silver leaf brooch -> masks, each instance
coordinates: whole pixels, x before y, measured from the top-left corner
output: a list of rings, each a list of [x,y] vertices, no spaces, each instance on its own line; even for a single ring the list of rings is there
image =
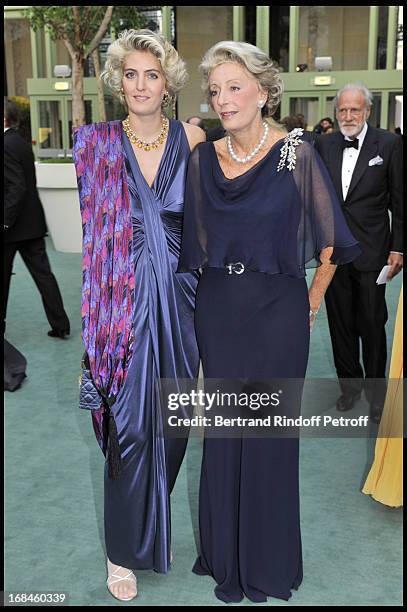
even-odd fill
[[[295,150],[297,146],[303,142],[300,138],[303,134],[303,128],[295,128],[288,133],[284,139],[284,142],[281,148],[280,153],[280,160],[277,169],[277,173],[281,170],[287,165],[288,170],[290,171],[294,170],[296,163],[296,155]]]

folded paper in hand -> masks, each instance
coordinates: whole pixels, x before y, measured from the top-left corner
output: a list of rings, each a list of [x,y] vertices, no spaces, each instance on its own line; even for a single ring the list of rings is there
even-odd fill
[[[376,284],[383,284],[391,280],[391,278],[387,278],[388,273],[391,268],[391,266],[389,265],[385,265],[381,271],[376,281]]]

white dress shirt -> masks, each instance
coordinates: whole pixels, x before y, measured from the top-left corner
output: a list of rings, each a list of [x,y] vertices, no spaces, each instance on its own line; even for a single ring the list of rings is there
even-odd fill
[[[364,127],[357,137],[359,142],[358,149],[352,148],[344,148],[343,152],[342,169],[342,189],[344,202],[346,199],[347,195],[355,167],[367,132],[368,125],[365,121]],[[354,140],[346,136],[344,138],[349,141]]]

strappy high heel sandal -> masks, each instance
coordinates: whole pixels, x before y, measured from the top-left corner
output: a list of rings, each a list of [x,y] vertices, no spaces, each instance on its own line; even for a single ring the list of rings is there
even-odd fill
[[[117,573],[123,566],[117,566],[115,570],[109,575],[106,581],[108,589],[112,596],[121,601],[129,601],[133,599],[137,596],[137,579],[132,570],[129,570],[128,574],[122,576]],[[134,583],[136,588],[136,592],[133,596],[126,598],[122,598],[118,597],[111,591],[110,586],[124,580],[132,580]]]

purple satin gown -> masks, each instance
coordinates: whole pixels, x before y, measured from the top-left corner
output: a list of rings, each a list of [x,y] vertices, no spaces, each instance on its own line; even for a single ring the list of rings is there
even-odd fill
[[[123,479],[111,480],[105,468],[105,536],[107,557],[114,563],[132,569],[151,569],[165,573],[169,567],[170,545],[170,493],[174,485],[186,448],[187,438],[166,440],[163,436],[160,401],[156,383],[159,378],[192,378],[198,376],[199,358],[194,329],[194,309],[198,272],[176,274],[180,249],[186,170],[190,153],[188,141],[181,121],[171,120],[164,153],[151,189],[141,172],[129,141],[123,132],[123,143],[132,209],[133,237],[133,253],[135,273],[135,314],[134,323],[135,347],[126,380],[112,408],[117,428],[124,471]]]

